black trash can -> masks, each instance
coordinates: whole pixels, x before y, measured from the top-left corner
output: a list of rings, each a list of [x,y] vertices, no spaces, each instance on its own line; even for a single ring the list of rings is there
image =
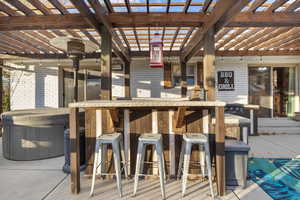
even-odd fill
[[[247,169],[248,153],[250,149],[249,145],[248,145],[243,142],[235,140],[225,140],[225,158],[226,180],[226,185],[229,186],[241,186],[242,188],[246,188],[247,184]]]
[[[69,174],[70,172],[70,130],[68,129],[66,129],[64,133],[64,149],[65,163],[62,170],[64,171],[62,172]],[[82,171],[86,168],[85,157],[85,130],[82,126],[79,131],[80,133],[80,171]]]

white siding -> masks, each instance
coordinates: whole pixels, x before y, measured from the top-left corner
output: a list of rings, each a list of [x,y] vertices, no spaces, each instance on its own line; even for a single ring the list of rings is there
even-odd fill
[[[28,109],[40,108],[45,107],[53,107],[55,108],[59,106],[59,93],[58,68],[49,68],[30,65],[25,68],[21,66],[10,64],[10,66],[21,69],[11,71],[11,77],[10,81],[11,89],[11,99],[10,97],[11,110]]]
[[[113,71],[112,74],[112,96],[115,97],[124,97],[124,72],[122,71]]]
[[[242,62],[240,63],[224,63],[220,62],[216,64],[216,80],[217,78],[217,72],[220,71],[234,71],[234,81],[235,87],[234,91],[218,91],[218,89],[216,89],[216,96],[217,100],[223,101],[227,103],[236,103],[247,104],[248,102],[248,69],[247,64]]]
[[[10,102],[11,110],[26,109],[30,109],[35,107],[35,78],[36,74],[34,73],[33,69],[29,69],[26,71],[18,71],[20,70],[11,71],[10,78]],[[16,65],[12,65],[13,67],[17,67]]]
[[[58,69],[56,68],[48,68],[42,67],[44,68],[38,68],[37,66],[36,73],[36,108],[49,107],[53,107],[55,108],[59,106],[59,92]]]
[[[164,89],[163,84],[163,68],[153,68],[149,67],[149,63],[146,59],[144,60],[136,60],[132,62],[131,67],[131,93],[132,97],[142,97],[165,98],[180,98],[181,96],[181,91],[180,87],[169,89]]]

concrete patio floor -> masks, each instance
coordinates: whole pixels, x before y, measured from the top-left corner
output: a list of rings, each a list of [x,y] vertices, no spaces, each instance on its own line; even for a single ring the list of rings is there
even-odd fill
[[[95,188],[95,196],[89,199],[90,180],[81,177],[82,187],[80,195],[70,195],[69,176],[64,174],[61,170],[64,161],[64,157],[35,161],[10,161],[3,158],[1,147],[0,152],[0,199],[6,200],[68,200],[91,199],[100,199],[111,200],[120,199],[116,188],[116,184],[114,180],[97,180]],[[291,158],[299,156],[300,150],[299,139],[300,135],[274,135],[270,136],[258,136],[249,138],[251,148],[250,157],[282,158]],[[124,195],[123,199],[160,199],[160,189],[158,180],[141,180],[139,186],[138,192],[136,197],[132,197],[133,185],[133,180],[123,180]],[[221,199],[229,200],[251,200],[255,199],[266,200],[272,200],[258,185],[249,181],[248,187],[244,190],[238,189],[228,190],[226,196]],[[208,183],[196,181],[188,183],[188,190],[184,199],[210,199]],[[181,199],[181,181],[168,181],[166,185],[166,191],[167,199],[177,200]],[[0,146],[2,146],[2,141],[0,137]]]

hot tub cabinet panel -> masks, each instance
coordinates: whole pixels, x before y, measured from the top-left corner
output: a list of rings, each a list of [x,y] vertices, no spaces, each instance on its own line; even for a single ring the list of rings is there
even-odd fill
[[[43,159],[60,156],[64,154],[64,131],[68,124],[68,109],[36,109],[34,110],[24,110],[8,112],[2,114],[3,130],[3,154],[5,158],[12,160],[32,160]]]

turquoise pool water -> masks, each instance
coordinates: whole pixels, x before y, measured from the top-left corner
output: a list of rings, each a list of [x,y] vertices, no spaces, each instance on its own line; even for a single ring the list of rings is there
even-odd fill
[[[257,158],[250,158],[248,164],[248,176],[251,180],[255,182],[269,195],[275,200],[300,200],[300,159],[285,159],[277,158],[279,159]]]

